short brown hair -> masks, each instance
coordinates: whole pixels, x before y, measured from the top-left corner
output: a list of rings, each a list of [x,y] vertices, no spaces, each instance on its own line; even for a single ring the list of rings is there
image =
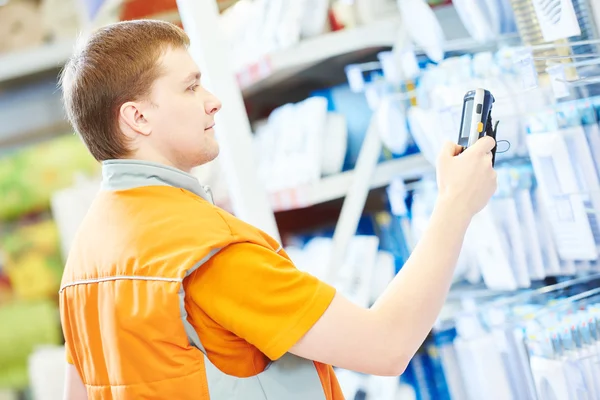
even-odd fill
[[[75,52],[61,73],[60,82],[63,92],[63,100],[68,119],[79,134],[92,155],[99,161],[125,157],[129,152],[124,135],[121,134],[118,121],[119,108],[125,102],[140,99],[148,95],[153,83],[160,75],[158,60],[167,48],[189,47],[189,38],[181,28],[167,22],[152,20],[137,20],[111,24],[95,32]]]

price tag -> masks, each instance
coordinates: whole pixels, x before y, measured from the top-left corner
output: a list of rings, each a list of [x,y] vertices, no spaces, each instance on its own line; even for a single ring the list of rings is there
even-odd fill
[[[400,63],[402,70],[403,75],[405,79],[413,79],[419,76],[420,72],[419,65],[416,55],[412,46],[407,46],[399,50]]]
[[[379,109],[379,107],[382,101],[382,93],[378,89],[377,85],[370,85],[365,88],[365,96],[370,109],[375,110]]]
[[[406,188],[404,183],[402,179],[394,179],[390,184],[387,190],[389,200],[391,209],[393,215],[398,216],[405,216],[409,213],[405,202],[407,194]]]
[[[563,65],[560,64],[547,68],[547,71],[550,77],[553,91],[556,99],[559,99],[570,96],[570,92],[566,77],[565,70]]]
[[[526,90],[532,89],[538,87],[538,76],[534,61],[532,52],[530,48],[524,48],[516,51],[513,57],[513,60],[517,71],[521,79],[523,89]]]
[[[378,55],[378,58],[381,64],[384,76],[387,81],[395,85],[398,85],[402,83],[402,77],[400,68],[396,54],[392,51],[388,51],[384,52],[380,52]]]
[[[582,32],[579,23],[577,14],[572,0],[555,0],[551,1],[532,1],[535,13],[536,14],[544,41],[550,42],[562,39],[566,39],[575,36],[580,36]]]
[[[365,82],[362,70],[359,65],[348,65],[345,69],[346,74],[347,78],[350,88],[353,92],[358,93],[363,92],[365,87]]]

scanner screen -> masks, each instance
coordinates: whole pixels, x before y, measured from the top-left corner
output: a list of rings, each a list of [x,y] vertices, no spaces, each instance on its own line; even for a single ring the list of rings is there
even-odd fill
[[[468,139],[469,137],[471,125],[473,111],[474,103],[474,99],[473,98],[466,100],[464,107],[464,113],[462,117],[462,125],[461,138]]]

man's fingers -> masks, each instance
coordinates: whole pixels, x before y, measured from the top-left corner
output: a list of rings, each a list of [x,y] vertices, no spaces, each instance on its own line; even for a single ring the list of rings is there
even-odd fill
[[[485,136],[481,138],[472,146],[471,147],[477,151],[478,151],[483,154],[491,152],[494,147],[496,146],[496,142],[492,137],[488,136]]]

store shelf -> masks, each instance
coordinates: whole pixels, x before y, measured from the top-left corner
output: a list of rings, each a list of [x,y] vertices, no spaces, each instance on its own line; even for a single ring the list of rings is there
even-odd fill
[[[21,146],[36,140],[57,134],[62,134],[73,131],[66,121],[60,92],[56,86],[56,78],[45,78],[32,82],[24,83],[11,87],[7,87],[0,90],[0,141],[0,151],[13,147]]]
[[[4,152],[8,152],[15,149],[33,144],[37,142],[53,138],[70,133],[72,133],[72,126],[66,121],[60,121],[55,123],[46,125],[42,127],[20,131],[18,135],[6,136],[0,135],[0,158]]]
[[[0,83],[11,80],[28,76],[62,67],[73,52],[74,41],[70,40],[46,45],[36,48],[30,49],[4,54],[0,54]]]
[[[355,28],[328,33],[317,37],[305,40],[290,48],[275,52],[262,58],[262,59],[238,72],[237,78],[244,95],[248,96],[273,86],[296,74],[325,61],[338,57],[347,56],[343,62],[351,62],[352,56],[357,59],[364,57],[365,51],[391,47],[396,39],[396,35],[399,22],[397,18],[393,18],[368,25]]]
[[[354,171],[349,171],[324,178],[316,183],[285,190],[270,194],[270,199],[274,212],[280,212],[308,207],[344,197],[350,188],[354,177]],[[370,189],[379,188],[388,185],[394,178],[413,179],[419,178],[425,173],[433,171],[433,167],[421,155],[417,154],[380,163],[376,168],[370,183]]]

